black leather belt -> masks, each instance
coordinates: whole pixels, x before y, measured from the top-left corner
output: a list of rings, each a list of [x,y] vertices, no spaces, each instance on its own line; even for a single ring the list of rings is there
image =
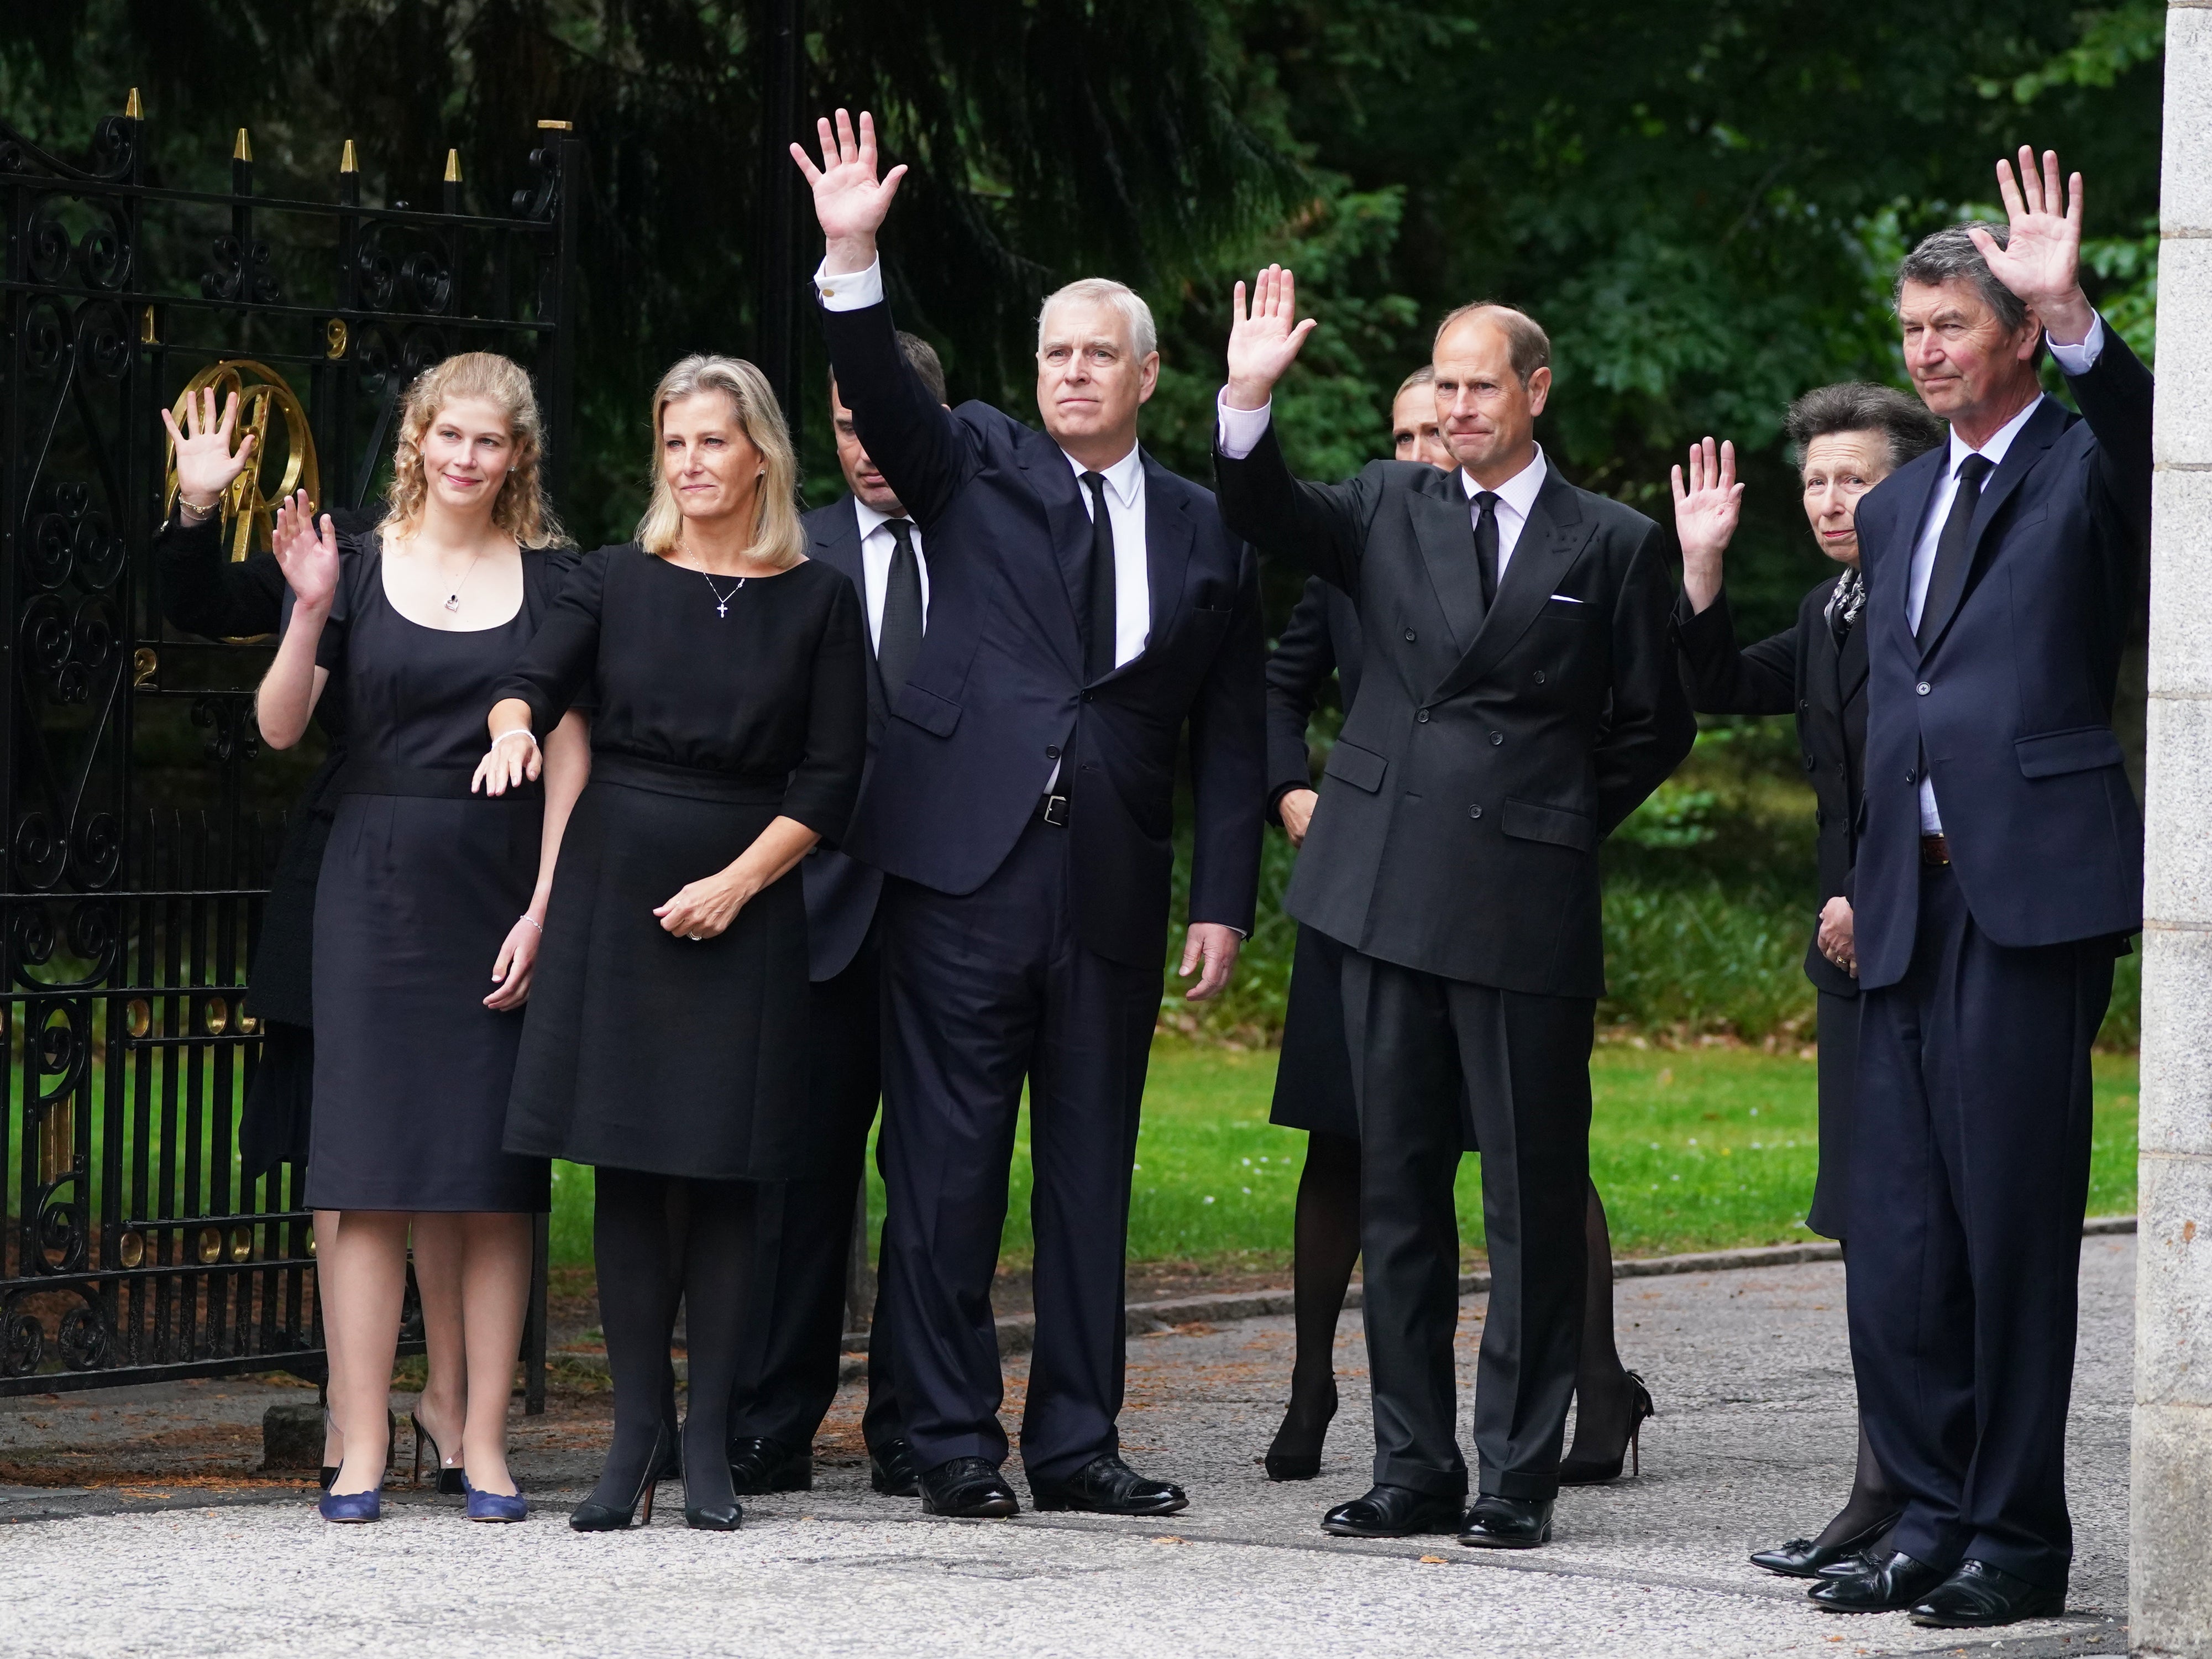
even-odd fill
[[[1037,821],[1055,827],[1065,827],[1068,822],[1070,801],[1069,796],[1062,792],[1042,796],[1034,816]]]
[[[1923,865],[1933,866],[1945,866],[1951,864],[1952,860],[1947,836],[1940,833],[1934,835],[1923,835],[1921,838],[1921,855]]]

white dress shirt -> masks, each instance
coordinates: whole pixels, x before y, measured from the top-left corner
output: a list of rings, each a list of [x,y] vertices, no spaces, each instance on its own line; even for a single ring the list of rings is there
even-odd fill
[[[1540,444],[1528,465],[1498,488],[1498,502],[1495,513],[1498,539],[1497,574],[1501,582],[1545,480],[1547,465]],[[1220,450],[1230,459],[1243,459],[1255,449],[1272,420],[1272,401],[1255,410],[1239,410],[1225,404],[1225,386],[1216,398]],[[1480,508],[1474,499],[1484,488],[1462,469],[1458,475],[1469,502],[1470,525],[1479,520]]]
[[[1979,453],[1995,469],[2002,465],[2011,447],[2042,401],[2039,396],[2030,402],[1978,449],[1967,445],[1954,428],[1950,432],[1946,468],[1932,495],[1912,552],[1908,580],[1907,620],[1909,629],[1917,634],[1942,531],[1957,494],[1960,468],[1967,455]],[[2045,338],[2054,359],[2063,373],[2075,376],[2087,372],[2102,353],[2104,330],[2100,316],[2096,318],[2082,343],[2066,346]],[[1923,762],[1918,794],[1921,833],[1926,836],[1943,833],[1932,779]]]
[[[896,550],[896,538],[889,526],[893,520],[854,497],[854,503],[860,538],[864,583],[863,599],[872,650],[880,650],[880,634],[889,572]],[[909,533],[920,574],[923,620],[926,628],[930,593],[929,571],[920,526],[912,524]]]

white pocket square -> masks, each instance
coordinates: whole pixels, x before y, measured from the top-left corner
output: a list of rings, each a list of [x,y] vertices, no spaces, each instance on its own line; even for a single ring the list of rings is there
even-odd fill
[[[1550,595],[1551,600],[1576,605],[1586,604],[1585,600],[1572,596],[1559,593]]]

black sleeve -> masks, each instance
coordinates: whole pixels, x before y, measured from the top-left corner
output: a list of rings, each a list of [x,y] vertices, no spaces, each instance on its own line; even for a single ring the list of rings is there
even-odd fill
[[[1697,712],[1712,714],[1773,714],[1794,713],[1796,704],[1798,629],[1793,628],[1742,648],[1738,647],[1725,589],[1704,612],[1692,612],[1686,593],[1678,599],[1673,617],[1676,642],[1690,681],[1692,704]]]
[[[1239,578],[1234,615],[1189,713],[1194,800],[1194,836],[1188,917],[1190,921],[1226,924],[1249,936],[1254,926],[1265,807],[1266,714],[1262,685],[1264,634],[1259,604],[1256,556],[1249,546],[1239,548]]]
[[[853,414],[855,428],[872,459],[910,515],[927,530],[981,465],[971,435],[959,417],[944,407],[921,380],[900,348],[887,302],[849,311],[820,310],[839,396]]]
[[[507,676],[494,690],[493,702],[520,697],[530,706],[532,730],[542,737],[586,693],[597,668],[606,574],[612,554],[622,550],[602,548],[584,557],[567,576],[544,619]]]
[[[1689,752],[1697,728],[1676,665],[1670,622],[1671,580],[1662,570],[1659,528],[1648,523],[1642,540],[1628,563],[1613,617],[1613,676],[1608,721],[1594,755],[1599,795],[1599,833],[1608,834],[1662,782]]]
[[[863,647],[861,605],[853,584],[839,576],[830,585],[830,603],[811,665],[806,750],[787,787],[781,811],[834,843],[845,835],[860,787],[866,750],[866,659]]]
[[[2125,534],[2126,543],[2138,551],[2148,542],[2152,495],[2154,376],[2108,322],[2103,346],[2096,362],[2082,376],[2068,376],[2068,384],[2098,443],[2097,480],[2100,492]],[[2131,564],[2125,574],[2131,583],[2135,573]]]
[[[1232,533],[1259,549],[1263,556],[1285,558],[1355,597],[1366,526],[1380,489],[1379,463],[1344,484],[1322,485],[1298,481],[1290,473],[1272,422],[1255,448],[1243,459],[1232,459],[1220,450],[1217,431],[1214,454],[1217,489],[1223,520]]]
[[[173,516],[157,530],[153,543],[159,599],[164,618],[179,630],[216,639],[249,637],[277,632],[288,588],[274,555],[259,551],[238,562],[226,557],[220,515],[212,514],[195,525],[184,523],[181,515]]]
[[[1325,585],[1311,577],[1267,662],[1265,672],[1267,736],[1267,799],[1269,816],[1279,823],[1279,801],[1289,790],[1313,787],[1307,731],[1322,689],[1338,665],[1328,621]]]

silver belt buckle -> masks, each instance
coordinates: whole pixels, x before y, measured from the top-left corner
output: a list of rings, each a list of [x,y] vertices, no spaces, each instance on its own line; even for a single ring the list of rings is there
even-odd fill
[[[1043,798],[1041,817],[1043,822],[1054,827],[1065,827],[1068,821],[1069,797],[1064,793],[1049,793]]]

